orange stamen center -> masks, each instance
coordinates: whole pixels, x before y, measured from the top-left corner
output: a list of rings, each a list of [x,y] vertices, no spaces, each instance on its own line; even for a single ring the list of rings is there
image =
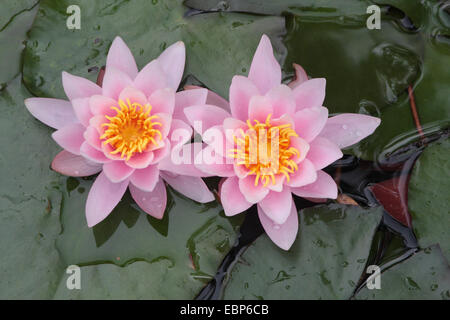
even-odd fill
[[[297,133],[292,129],[290,124],[286,124],[275,126],[271,124],[271,114],[269,114],[263,124],[257,120],[253,120],[254,124],[249,120],[247,120],[248,130],[240,129],[240,137],[234,135],[234,141],[236,145],[236,149],[229,149],[230,156],[236,159],[236,164],[245,166],[249,172],[249,175],[255,175],[255,187],[261,181],[265,187],[271,182],[276,183],[275,176],[279,174],[284,174],[289,182],[289,175],[295,172],[298,168],[297,163],[292,159],[296,156],[300,156],[300,152],[296,148],[291,146],[291,137],[298,137]]]
[[[110,154],[119,154],[128,161],[134,154],[143,152],[151,144],[157,145],[157,138],[162,139],[162,135],[159,129],[154,128],[157,127],[161,128],[162,124],[154,121],[159,117],[151,114],[152,107],[150,104],[142,105],[138,103],[132,103],[127,99],[128,101],[118,100],[119,108],[114,106],[110,108],[117,112],[114,117],[104,116],[110,121],[101,125],[106,128],[104,134],[99,138],[103,140],[103,144],[110,144],[114,150]]]

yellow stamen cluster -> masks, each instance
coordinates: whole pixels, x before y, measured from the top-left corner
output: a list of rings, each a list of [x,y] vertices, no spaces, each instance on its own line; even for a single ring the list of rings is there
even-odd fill
[[[298,168],[296,162],[292,159],[294,155],[300,156],[299,152],[296,148],[291,146],[291,137],[298,137],[297,133],[292,129],[290,124],[287,124],[275,126],[271,125],[271,115],[270,113],[263,124],[257,120],[253,120],[254,124],[247,120],[248,130],[244,132],[243,128],[240,131],[240,137],[234,136],[234,140],[236,148],[230,150],[230,156],[236,159],[236,164],[245,166],[251,175],[255,175],[255,187],[261,181],[265,187],[271,182],[276,184],[275,175],[282,173],[286,176],[287,181],[289,181],[289,175],[295,172]]]
[[[114,117],[104,116],[110,121],[101,125],[106,128],[104,134],[99,138],[103,140],[103,144],[110,144],[114,150],[110,154],[119,154],[128,161],[136,152],[143,152],[151,144],[157,144],[156,138],[162,139],[162,135],[159,129],[153,128],[157,126],[161,128],[162,124],[154,121],[159,117],[150,114],[152,108],[150,104],[142,105],[138,103],[132,103],[127,98],[127,101],[119,100],[118,104],[120,108],[116,107],[110,107],[118,113]]]

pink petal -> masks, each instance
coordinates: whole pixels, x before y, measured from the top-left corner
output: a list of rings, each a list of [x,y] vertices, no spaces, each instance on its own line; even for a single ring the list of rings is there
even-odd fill
[[[201,103],[194,103],[197,104],[205,104],[214,105],[219,107],[229,112],[230,112],[229,102],[222,97],[214,92],[210,90],[207,90],[207,97],[205,102]],[[192,85],[188,85],[184,86],[185,91],[190,91],[198,89],[202,89],[204,88],[198,86]]]
[[[267,187],[268,188],[273,191],[279,192],[283,191],[283,186],[286,179],[286,176],[283,174],[276,174],[275,177],[275,184],[269,183]]]
[[[151,96],[148,99],[148,101],[152,107],[152,114],[157,113],[165,113],[171,115],[173,114],[175,105],[175,93],[173,89],[169,88],[165,88],[163,89],[159,89],[153,92]]]
[[[90,98],[89,103],[91,111],[93,115],[101,115],[114,116],[118,113],[116,111],[111,108],[113,107],[117,107],[118,109],[118,105],[117,101],[111,98],[100,95],[95,95],[91,97]]]
[[[91,112],[89,102],[90,98],[77,98],[79,99],[74,99],[71,101],[73,106],[74,111],[80,123],[87,127],[89,126],[89,122],[93,115]]]
[[[84,78],[72,75],[66,72],[62,72],[62,81],[65,93],[70,100],[81,98],[89,97],[96,94],[101,94],[102,90],[98,85]]]
[[[130,50],[125,43],[120,37],[116,37],[112,43],[107,56],[106,65],[106,69],[112,67],[117,69],[123,72],[128,75],[132,79],[134,79],[138,73],[138,69],[136,63],[132,54]]]
[[[298,215],[295,203],[292,202],[290,214],[284,224],[279,225],[272,221],[265,213],[262,208],[258,204],[258,215],[261,223],[264,229],[271,240],[279,247],[285,250],[289,250],[296,238],[298,230]]]
[[[255,175],[250,175],[242,179],[239,179],[239,188],[242,193],[248,202],[254,203],[258,203],[259,202],[265,198],[269,192],[269,189],[263,186],[263,184],[259,181],[258,185],[256,187],[255,184]]]
[[[67,176],[80,177],[90,176],[99,172],[102,170],[102,166],[98,164],[91,162],[87,160],[82,156],[73,154],[67,151],[63,150],[55,156],[52,162],[51,167],[54,171]]]
[[[80,150],[80,154],[84,157],[93,162],[101,164],[110,162],[113,160],[108,159],[104,154],[104,153],[96,149],[91,146],[86,141],[81,145]]]
[[[307,157],[314,165],[317,171],[324,168],[342,157],[343,155],[341,151],[337,145],[326,139],[318,136],[315,140],[310,143],[310,149],[307,155]]]
[[[230,142],[234,144],[233,136],[237,134],[240,136],[240,132],[239,134],[240,129],[244,130],[244,132],[248,129],[247,124],[244,122],[240,120],[233,118],[226,118],[223,123],[223,129],[225,133],[226,137],[226,139]]]
[[[264,34],[261,39],[252,61],[248,77],[256,85],[259,90],[261,94],[265,94],[271,89],[281,83],[281,69],[279,64],[275,58],[273,53],[273,49],[269,38]]]
[[[271,124],[274,126],[278,126],[286,124],[290,124],[291,128],[294,128],[295,130],[295,124],[293,119],[289,114],[285,114],[278,118],[272,118],[271,120]]]
[[[293,89],[297,88],[296,87],[309,79],[305,71],[300,65],[293,63],[293,65],[295,72],[295,79],[288,84],[289,87]]]
[[[317,173],[317,177],[316,181],[310,184],[297,188],[291,188],[291,191],[296,195],[305,198],[325,198],[336,199],[338,190],[337,191],[337,186],[335,182],[332,177],[323,171],[319,170]]]
[[[196,87],[195,89],[191,89],[175,93],[175,107],[173,115],[174,118],[179,119],[185,122],[188,122],[183,110],[187,107],[195,105],[205,105],[208,94],[208,90],[204,88]]]
[[[291,137],[290,140],[290,146],[295,148],[299,151],[300,155],[301,156],[294,155],[292,158],[297,164],[304,160],[306,157],[310,149],[310,145],[303,139],[298,137]]]
[[[164,113],[153,113],[151,114],[158,117],[152,121],[157,122],[158,122],[162,124],[162,126],[157,126],[156,128],[160,131],[162,136],[162,140],[164,140],[168,135],[171,127],[172,117],[170,114]]]
[[[241,179],[246,178],[248,175],[250,170],[248,169],[243,165],[239,165],[235,163],[233,165],[233,169],[236,176]]]
[[[297,112],[294,117],[295,127],[297,134],[308,142],[310,142],[316,138],[322,130],[327,122],[328,116],[328,109],[323,107],[312,107],[303,109]]]
[[[292,91],[287,85],[281,84],[271,89],[266,95],[267,98],[271,104],[273,108],[273,114],[272,118],[278,118],[285,114],[294,114],[296,108],[295,101],[293,96]]]
[[[317,180],[317,175],[316,170],[312,162],[305,158],[302,162],[298,163],[298,170],[293,173],[294,174],[290,174],[289,181],[286,182],[287,185],[291,187],[299,187],[312,183]]]
[[[90,126],[89,126],[83,134],[83,136],[87,143],[89,143],[91,146],[100,151],[102,151],[102,144],[100,138],[100,136],[98,132],[94,127]]]
[[[102,136],[103,135],[105,131],[105,127],[101,125],[109,121],[107,119],[104,115],[96,115],[91,118],[89,122],[90,126],[96,129],[100,136]]]
[[[222,124],[225,119],[231,115],[228,112],[218,107],[210,105],[197,105],[195,106],[191,106],[184,109],[184,112],[189,122],[194,128],[195,131],[197,128],[196,122],[201,123],[201,129],[204,131],[214,126]],[[200,134],[203,132],[199,132]]]
[[[143,191],[149,192],[153,191],[159,179],[159,169],[155,165],[146,167],[148,168],[135,170],[130,177],[130,182],[135,186]]]
[[[155,91],[159,89],[166,88],[167,86],[167,78],[158,60],[154,60],[149,63],[139,72],[137,76],[134,80],[134,86],[141,91],[147,96],[149,96]]]
[[[136,187],[132,184],[129,185],[130,192],[133,198],[141,209],[148,214],[158,219],[162,219],[166,208],[167,200],[166,187],[162,179],[159,179],[152,192],[146,192]]]
[[[86,203],[86,215],[88,226],[92,227],[106,218],[120,201],[128,186],[128,180],[125,180],[120,183],[113,183],[107,178],[105,173],[103,171],[97,178],[91,188]]]
[[[171,143],[170,143],[167,138],[163,143],[164,145],[163,147],[153,150],[153,158],[150,164],[156,164],[160,162],[163,159],[170,154],[171,148]]]
[[[82,124],[78,123],[73,123],[75,124],[70,124],[56,131],[52,134],[52,138],[63,148],[68,151],[74,154],[79,155],[80,153],[80,149],[81,145],[84,141],[83,134],[86,128]]]
[[[121,92],[119,96],[119,100],[121,100],[125,102],[129,101],[132,103],[138,103],[142,105],[143,106],[147,104],[148,102],[146,97],[144,93],[139,90],[132,87],[125,87]]]
[[[193,132],[192,127],[185,123],[184,121],[176,119],[172,119],[172,122],[170,130],[168,136],[170,140],[175,147],[178,146],[184,145],[186,143],[191,140]]]
[[[52,128],[59,129],[67,125],[78,122],[70,102],[65,100],[45,98],[27,98],[24,102],[28,110],[34,117]]]
[[[322,106],[325,98],[325,94],[326,80],[323,78],[316,78],[304,82],[298,86],[293,90],[294,100],[295,98],[297,110],[300,110],[305,108],[318,107]]]
[[[183,75],[185,63],[185,44],[181,41],[179,41],[166,48],[157,59],[161,65],[162,69],[166,75],[167,79],[167,85],[176,91],[177,90]]]
[[[167,171],[179,175],[183,175],[199,177],[204,177],[209,175],[195,167],[194,160],[197,155],[203,148],[202,143],[191,143],[193,144],[188,144],[172,149],[172,153],[160,160],[157,167],[161,170]]]
[[[257,120],[260,122],[265,122],[269,114],[273,114],[273,109],[271,104],[268,99],[262,96],[253,96],[250,100],[249,104],[248,113],[248,119],[250,119],[254,124],[253,120]]]
[[[240,213],[250,208],[253,204],[247,201],[239,189],[239,179],[236,177],[229,177],[231,178],[226,178],[220,186],[219,192],[222,205],[224,209],[225,215],[232,216]]]
[[[231,111],[230,106],[227,100],[226,100],[222,97],[216,93],[210,90],[208,90],[208,92],[207,99],[205,103],[210,105],[214,105],[219,107],[225,110],[230,113]]]
[[[245,77],[241,76],[234,76],[230,88],[229,96],[230,102],[230,109],[233,117],[246,122],[248,115],[248,110],[249,104],[251,97],[255,96],[260,94],[257,88],[253,82],[249,79]]]
[[[110,68],[105,69],[105,74],[103,79],[102,94],[113,99],[117,100],[120,94],[124,88],[132,86],[133,83],[130,77],[125,73],[113,67],[108,67]]]
[[[102,150],[105,156],[110,159],[112,160],[119,161],[123,161],[124,159],[122,158],[120,153],[112,154],[113,150],[114,152],[115,150],[110,144],[106,144],[102,143]]]
[[[130,159],[125,161],[126,164],[132,168],[137,169],[143,169],[150,165],[154,157],[153,151],[144,151],[139,153],[135,153]]]
[[[136,170],[130,167],[131,166],[126,165],[124,161],[114,161],[104,164],[103,168],[103,172],[108,178],[111,182],[116,183],[126,180],[134,171]]]
[[[209,128],[203,133],[202,138],[205,143],[213,147],[216,153],[222,157],[226,157],[226,152],[227,148],[233,148],[234,144],[226,141],[224,130],[222,125],[218,125]]]
[[[338,145],[341,149],[352,145],[358,142],[368,136],[371,135],[380,124],[381,120],[375,117],[364,115],[347,113],[349,114],[342,114],[329,118],[323,130],[319,135]]]
[[[225,177],[230,177],[235,175],[234,170],[232,164],[227,164],[225,159],[219,154],[214,151],[214,147],[208,144],[201,152],[197,154],[196,158],[195,165],[198,169],[206,173],[214,176]]]
[[[214,196],[200,177],[182,176],[183,175],[174,176],[162,172],[161,177],[174,189],[189,198],[193,200],[201,203],[205,203],[210,202],[214,200]]]
[[[278,224],[282,224],[286,221],[289,216],[291,212],[292,198],[291,192],[289,187],[284,187],[281,192],[271,191],[269,193],[263,200],[258,203],[258,205],[271,220]]]

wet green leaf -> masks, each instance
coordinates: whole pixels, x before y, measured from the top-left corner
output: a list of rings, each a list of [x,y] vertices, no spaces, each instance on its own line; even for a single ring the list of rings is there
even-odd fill
[[[0,89],[6,85],[12,79],[19,74],[21,66],[22,52],[24,48],[24,42],[26,38],[26,33],[30,28],[37,11],[37,0],[24,0],[20,1],[4,1],[1,6],[0,17],[0,71]]]
[[[234,267],[224,293],[224,299],[347,299],[352,295],[361,276],[364,272],[372,240],[381,218],[381,208],[368,210],[358,207],[333,204],[320,206],[300,211],[300,228],[296,241],[290,250],[286,252],[275,246],[266,235],[261,236],[246,251]]]
[[[354,298],[361,300],[374,299],[383,299],[388,300],[392,299],[413,300],[450,299],[450,267],[438,246],[435,245],[418,252],[406,260],[393,266],[381,273],[380,277],[381,283],[381,288],[369,290],[366,286],[359,291]]]
[[[0,295],[0,299],[27,298],[51,298],[60,278],[54,276],[61,274],[64,267],[61,263],[59,254],[55,247],[56,238],[61,231],[59,216],[62,200],[62,194],[56,189],[62,177],[48,168],[53,156],[57,153],[58,147],[50,137],[51,130],[37,121],[26,111],[22,100],[30,95],[20,86],[20,77],[17,77],[9,86],[0,92],[0,125],[2,132],[0,136],[0,144],[5,152],[0,152],[0,173],[2,180],[0,187],[0,233],[1,237],[0,246]]]
[[[413,219],[413,228],[421,247],[426,247],[438,242],[445,256],[450,260],[450,239],[448,233],[450,229],[450,198],[448,192],[450,189],[450,141],[446,140],[427,147],[416,163],[412,173],[409,185],[408,202],[410,212]]]
[[[113,39],[117,36],[122,36],[134,55],[140,68],[158,56],[166,47],[179,40],[184,41],[187,49],[187,59],[186,74],[192,74],[211,89],[224,96],[228,96],[228,89],[233,75],[248,73],[251,59],[262,34],[268,34],[279,51],[280,58],[286,53],[279,37],[284,33],[284,19],[280,17],[263,17],[241,14],[220,14],[185,16],[187,9],[178,0],[152,1],[143,0],[133,1],[101,1],[93,2],[89,0],[43,0],[27,44],[24,63],[24,81],[33,94],[41,96],[64,97],[61,82],[61,71],[65,70],[73,74],[95,80],[98,69],[105,64],[107,51]],[[80,30],[69,30],[66,26],[66,9],[69,4],[76,4],[80,6],[82,18]]]

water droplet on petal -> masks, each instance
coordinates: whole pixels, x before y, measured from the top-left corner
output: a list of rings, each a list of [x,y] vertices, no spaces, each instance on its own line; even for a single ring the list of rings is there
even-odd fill
[[[78,169],[77,171],[76,169],[75,174],[78,175],[79,173]]]
[[[142,201],[145,201],[147,199],[144,197],[143,196]]]
[[[278,224],[273,224],[273,226],[272,226],[275,230],[279,230],[280,229],[280,225]]]
[[[360,137],[362,134],[360,131],[357,131],[355,132],[356,136]]]
[[[343,124],[342,127],[345,131],[348,127],[346,124]]]

